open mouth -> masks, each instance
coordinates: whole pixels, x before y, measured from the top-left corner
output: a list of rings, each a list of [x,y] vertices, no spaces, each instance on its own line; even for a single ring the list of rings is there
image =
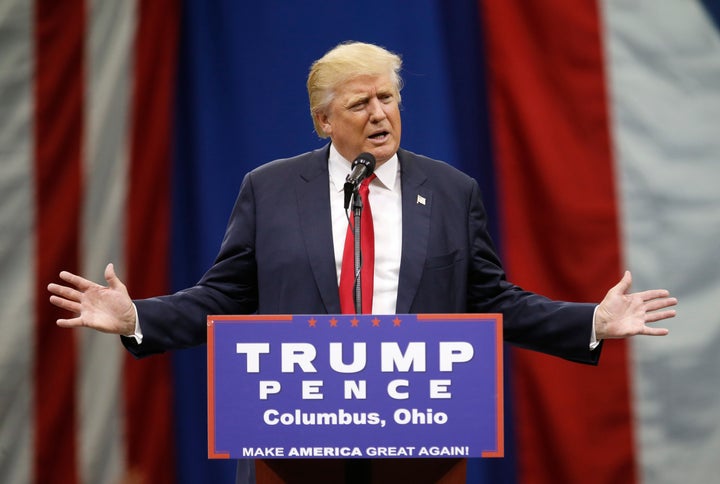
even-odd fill
[[[382,132],[375,133],[369,136],[370,139],[381,139],[385,137],[389,134],[387,131],[380,131]]]

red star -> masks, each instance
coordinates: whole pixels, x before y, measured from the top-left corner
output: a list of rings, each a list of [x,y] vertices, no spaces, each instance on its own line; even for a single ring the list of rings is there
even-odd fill
[[[373,327],[379,327],[380,325],[380,321],[376,316],[372,321]]]
[[[396,316],[393,320],[393,324],[395,327],[399,327],[401,324],[401,320]]]
[[[337,327],[338,320],[334,317],[330,320],[330,326],[333,327]]]
[[[314,318],[310,318],[312,319],[308,320],[309,326],[310,327],[316,327],[317,320]]]
[[[355,316],[351,321],[352,328],[353,327],[358,327],[359,321]]]

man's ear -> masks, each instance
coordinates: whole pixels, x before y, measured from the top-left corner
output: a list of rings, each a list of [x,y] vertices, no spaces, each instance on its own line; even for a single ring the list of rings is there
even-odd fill
[[[320,111],[315,113],[315,117],[317,122],[317,125],[323,130],[325,135],[330,136],[332,131],[332,124],[330,123],[329,116],[324,111]]]

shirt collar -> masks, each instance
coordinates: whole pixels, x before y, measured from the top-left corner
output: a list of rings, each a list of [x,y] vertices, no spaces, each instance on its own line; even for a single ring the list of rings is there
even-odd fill
[[[331,144],[329,154],[328,167],[330,179],[333,186],[336,191],[342,191],[347,176],[351,170],[351,161],[345,159]],[[376,168],[374,172],[381,185],[390,190],[394,189],[398,173],[398,158],[397,153],[380,166]]]

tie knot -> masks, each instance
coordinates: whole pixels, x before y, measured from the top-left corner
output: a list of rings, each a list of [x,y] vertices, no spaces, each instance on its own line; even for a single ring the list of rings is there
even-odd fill
[[[376,178],[376,174],[374,173],[368,177],[363,180],[360,185],[360,190],[367,192],[369,189],[369,185],[372,181],[372,180]]]

